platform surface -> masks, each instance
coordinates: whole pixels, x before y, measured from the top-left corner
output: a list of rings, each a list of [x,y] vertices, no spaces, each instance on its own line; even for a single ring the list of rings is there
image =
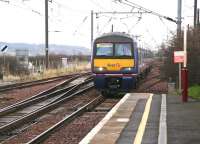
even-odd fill
[[[200,100],[189,99],[188,103],[183,103],[180,96],[161,94],[139,93],[129,93],[124,96],[120,101],[104,118],[96,127],[91,130],[88,134],[79,144],[88,144],[86,143],[95,144],[159,144],[200,144]]]
[[[151,94],[149,93],[129,93],[124,96],[120,101],[106,116],[83,140],[79,143],[89,143],[94,144],[103,142],[104,144],[125,143],[133,143],[135,135],[136,135],[138,127],[142,118],[145,106],[148,99]]]

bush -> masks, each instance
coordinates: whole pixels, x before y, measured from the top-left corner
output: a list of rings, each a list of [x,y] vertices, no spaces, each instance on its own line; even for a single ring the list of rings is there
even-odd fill
[[[196,85],[189,88],[189,96],[196,99],[200,99],[200,85]]]

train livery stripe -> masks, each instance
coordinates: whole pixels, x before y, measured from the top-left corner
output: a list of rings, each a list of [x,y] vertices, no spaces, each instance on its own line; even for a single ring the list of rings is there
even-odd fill
[[[118,71],[122,69],[120,68],[129,67],[134,67],[134,59],[99,59],[95,58],[94,61],[94,67],[103,67],[107,69],[109,71]]]

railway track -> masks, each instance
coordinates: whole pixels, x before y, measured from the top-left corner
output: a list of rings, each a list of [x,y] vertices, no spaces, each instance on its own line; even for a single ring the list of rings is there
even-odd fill
[[[33,86],[38,85],[44,84],[52,82],[60,81],[60,80],[72,77],[77,75],[79,74],[69,74],[71,75],[66,75],[54,77],[44,79],[32,81],[18,83],[3,85],[4,86],[0,86],[0,92],[3,92],[15,89],[20,89]]]
[[[73,87],[74,84],[80,83],[80,80],[75,79],[70,82],[72,87],[70,88],[72,91],[68,93],[69,95],[60,99],[45,110],[44,108],[39,115],[32,116],[34,117],[29,119],[35,119],[31,124],[32,125],[27,128],[16,129],[15,131],[8,132],[12,129],[16,127],[15,125],[8,129],[2,132],[2,134],[0,130],[0,134],[3,137],[8,136],[14,134],[18,134],[14,138],[5,142],[6,144],[15,143],[46,143],[44,144],[53,143],[78,143],[104,116],[111,108],[105,108],[104,106],[100,107],[98,105],[102,105],[107,100],[102,97],[98,101],[97,95],[89,98],[88,93],[82,93],[94,87],[89,81],[87,85],[83,85],[76,89],[75,88],[76,86]],[[159,66],[155,65],[152,70],[146,78],[141,83],[137,91],[142,92],[149,92],[155,91],[155,87],[157,88],[161,86],[162,82],[159,76],[160,75]],[[86,78],[85,77],[85,81],[90,80],[90,77]],[[54,89],[53,92],[59,89]],[[18,127],[22,125],[20,123]],[[46,105],[51,105],[50,103]],[[67,88],[68,84],[65,88]],[[54,107],[53,105],[57,105]],[[22,122],[23,124],[26,122]],[[21,130],[21,132],[17,131]],[[36,121],[34,124],[33,122]],[[0,116],[1,119],[1,113]]]
[[[109,112],[114,105],[119,101],[119,99],[115,99],[103,97],[104,96],[100,95],[95,98],[91,99],[90,101],[86,103],[82,106],[76,106],[75,111],[73,111],[61,120],[40,134],[28,142],[27,144],[47,143],[78,143],[84,136],[93,127],[105,116],[107,112]],[[77,142],[73,142],[68,139],[61,137],[63,136],[60,135],[64,133],[66,135],[70,133],[70,139],[75,139],[79,140]],[[77,136],[78,134],[76,133],[80,133],[79,139],[72,137],[72,135]],[[90,128],[88,129],[84,129],[86,128],[82,125],[88,125],[86,126]],[[72,131],[71,129],[76,129],[80,132],[76,132],[76,130]],[[56,138],[60,137],[61,138],[55,140],[55,136]],[[72,124],[74,123],[78,125],[77,126]],[[90,120],[90,121],[87,120],[91,119]]]
[[[96,98],[92,100],[83,106],[79,108],[75,111],[69,115],[67,116],[57,123],[42,133],[27,143],[28,144],[35,144],[40,143],[44,141],[46,139],[52,134],[59,128],[70,123],[73,120],[84,113],[98,105],[100,103],[104,101],[105,99],[106,98],[100,95]]]
[[[116,99],[102,97],[99,93],[93,93],[96,91],[92,90],[91,91],[82,93],[77,92],[70,95],[71,99],[70,98],[65,102],[62,104],[60,104],[58,108],[53,110],[53,111],[47,113],[43,116],[38,121],[30,126],[14,137],[3,142],[6,144],[17,143],[46,143],[50,137],[51,139],[53,134],[57,134],[57,132],[64,134],[68,133],[71,136],[76,136],[80,134],[79,139],[80,140],[93,128],[106,114],[118,101],[119,99],[114,98]],[[67,128],[67,130],[63,130],[63,128],[69,127],[68,126],[72,128],[73,129],[77,129],[78,131],[79,132],[70,130],[72,129]],[[73,123],[77,123],[79,125],[72,127]],[[65,141],[59,141],[58,143],[64,143],[67,141],[63,140]],[[58,142],[54,141],[53,143],[57,143]],[[57,138],[61,140],[61,137]],[[74,139],[76,139],[72,137],[72,141]],[[72,142],[70,141],[66,140],[70,143]],[[89,126],[84,126],[84,125],[88,125]],[[79,121],[78,123],[76,122]]]
[[[79,120],[71,122],[72,120],[70,119],[69,115],[59,122],[52,127],[45,131],[41,134],[36,137],[30,141],[29,140],[29,144],[35,143],[39,143],[43,142],[44,144],[55,143],[77,143],[81,140],[80,137],[82,136],[77,136],[79,132],[76,132],[76,130],[79,131],[86,131],[85,134],[89,131],[86,130],[88,129],[83,126],[85,122],[88,119],[92,117],[93,117],[89,111],[93,111],[91,112],[95,114],[94,115],[102,114],[109,110],[109,107],[108,109],[104,107],[99,107],[101,108],[96,108],[96,110],[89,109],[84,112],[87,113],[86,118],[79,118]],[[137,91],[144,92],[151,92],[155,91],[156,92],[154,88],[155,87],[157,88],[162,87],[162,83],[163,81],[164,80],[160,79],[160,75],[159,66],[155,65],[152,70],[146,78],[142,82],[141,80],[141,84],[137,90]],[[74,127],[71,123],[75,122]],[[65,126],[67,125],[71,125],[72,126]],[[77,119],[73,117],[72,119]],[[82,115],[84,115],[83,112]],[[76,134],[71,134],[74,133]]]
[[[37,118],[42,115],[56,108],[61,104],[68,100],[72,99],[74,96],[90,89],[93,87],[91,84],[92,79],[90,75],[85,74],[83,75],[78,75],[71,78],[63,82],[52,88],[30,98],[5,108],[0,111],[0,140],[2,141],[6,139],[12,135],[19,132],[21,128],[25,127],[31,123]]]
[[[135,90],[136,92],[149,93],[154,93],[158,94],[167,93],[167,84],[166,80],[165,80],[161,77],[161,73],[160,68],[162,64],[162,62],[155,61],[152,65],[152,69],[151,70],[145,79],[141,80],[140,84],[139,82],[139,87]]]

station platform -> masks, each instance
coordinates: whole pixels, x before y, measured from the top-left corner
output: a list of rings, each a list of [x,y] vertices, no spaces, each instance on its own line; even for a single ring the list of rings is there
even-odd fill
[[[96,127],[91,130],[88,134],[79,144],[88,144],[86,143],[95,144],[117,144],[115,143],[122,144],[134,144],[132,143],[138,144],[142,142],[145,143],[158,143],[159,128],[159,124],[161,104],[161,95],[154,95],[150,93],[129,93],[124,96],[112,110],[100,121]],[[162,138],[162,142],[166,140]]]
[[[142,144],[200,144],[200,111],[200,100],[189,98],[187,103],[182,102],[181,97],[176,94],[162,94],[140,93],[130,93],[125,95],[111,111],[85,136],[79,144]]]

